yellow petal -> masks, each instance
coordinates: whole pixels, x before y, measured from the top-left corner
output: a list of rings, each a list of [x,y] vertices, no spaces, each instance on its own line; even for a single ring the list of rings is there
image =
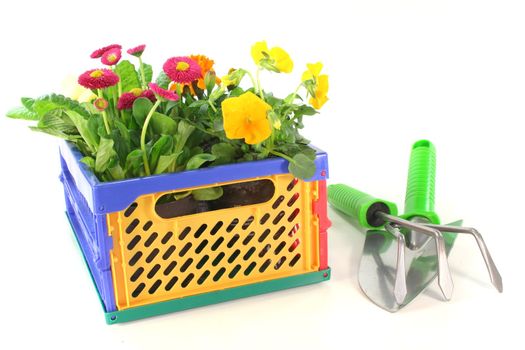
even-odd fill
[[[308,69],[314,77],[315,77],[319,76],[321,69],[322,71],[323,65],[321,62],[316,62],[318,63],[311,63],[307,64],[307,67]]]
[[[309,101],[313,108],[314,107],[316,109],[320,109],[328,100],[328,98],[325,94],[324,96],[322,96],[314,98],[312,96]]]
[[[264,57],[263,52],[269,53],[269,52],[266,41],[259,41],[261,42],[257,42],[252,46],[251,51],[251,55],[256,65],[259,65],[259,63]]]
[[[267,119],[259,119],[251,124],[250,127],[247,127],[248,132],[245,136],[245,142],[248,144],[257,144],[267,139],[272,133],[270,125]]]
[[[289,73],[293,70],[293,62],[290,57],[288,53],[286,51],[279,47],[273,47],[270,51],[270,55],[275,61],[275,66],[280,72]]]
[[[246,92],[242,96],[229,98],[223,101],[221,105],[222,109],[224,128],[227,138],[234,139],[244,138],[246,143],[251,144],[256,144],[261,142],[268,138],[271,134],[271,128],[267,116],[268,111],[272,108],[266,103],[254,94],[250,92]]]
[[[319,77],[318,75],[317,83],[316,96],[319,95],[326,95],[329,89],[329,86],[328,75],[320,75]]]
[[[301,80],[302,82],[313,79],[313,77],[312,73],[308,70],[303,72]]]
[[[224,129],[227,137],[233,139],[242,138],[242,132],[238,129],[244,125],[244,114],[238,102],[238,97],[232,97],[224,100],[221,105],[222,109]]]

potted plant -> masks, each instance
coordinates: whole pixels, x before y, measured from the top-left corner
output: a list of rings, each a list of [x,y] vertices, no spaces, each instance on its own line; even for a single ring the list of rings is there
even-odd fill
[[[232,69],[220,79],[215,73],[212,60],[202,55],[170,57],[154,80],[152,67],[142,61],[145,45],[126,50],[138,64],[122,59],[122,46],[110,45],[94,51],[91,56],[107,67],[88,70],[80,75],[72,97],[52,94],[37,98],[22,98],[22,106],[8,112],[7,117],[36,121],[31,129],[65,139],[60,151],[67,214],[102,301],[108,323],[121,322],[231,299],[325,280],[329,278],[326,250],[326,231],[329,225],[326,213],[326,180],[328,173],[327,154],[313,147],[299,132],[303,125],[303,117],[315,115],[327,100],[328,77],[321,73],[322,63],[308,64],[297,89],[283,99],[261,88],[260,72],[290,73],[294,65],[288,54],[279,47],[268,48],[264,41],[252,46],[251,53],[257,67],[255,75],[244,69]],[[308,103],[302,102],[301,93],[307,93]]]

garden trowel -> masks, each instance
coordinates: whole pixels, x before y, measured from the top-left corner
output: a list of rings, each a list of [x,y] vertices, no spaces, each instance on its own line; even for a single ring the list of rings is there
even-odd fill
[[[445,300],[449,300],[452,296],[453,284],[447,258],[456,238],[456,233],[467,233],[474,236],[485,261],[492,283],[501,293],[502,289],[501,277],[480,234],[474,229],[461,227],[462,222],[458,221],[447,225],[439,225],[439,218],[434,211],[435,173],[435,148],[429,141],[423,140],[415,143],[412,148],[405,201],[405,214],[397,217],[397,208],[394,203],[378,199],[345,185],[330,185],[327,190],[330,204],[344,213],[358,220],[360,226],[370,229],[366,233],[364,248],[359,270],[359,284],[364,293],[377,305],[391,312],[395,312],[409,303],[436,278]]]

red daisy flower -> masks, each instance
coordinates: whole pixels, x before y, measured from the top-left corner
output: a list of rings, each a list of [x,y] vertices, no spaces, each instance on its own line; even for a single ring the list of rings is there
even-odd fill
[[[101,89],[116,85],[120,80],[117,74],[108,69],[93,69],[87,71],[79,76],[78,83],[84,87],[90,89]]]
[[[117,105],[117,109],[122,110],[127,109],[131,109],[135,100],[140,97],[148,98],[151,102],[155,102],[156,100],[155,94],[151,90],[147,90],[143,91],[138,88],[136,88],[127,93],[123,93],[119,99]]]
[[[101,62],[106,65],[110,66],[115,65],[118,63],[121,58],[121,49],[117,48],[114,48],[107,51],[102,55]]]
[[[143,91],[140,97],[144,97],[150,99],[150,101],[154,102],[156,101],[156,97],[153,91],[148,89],[148,90]]]
[[[158,97],[168,100],[172,101],[176,101],[179,100],[179,97],[175,92],[163,89],[155,83],[150,83],[149,86],[153,93]]]
[[[201,68],[197,62],[188,57],[172,57],[165,62],[163,66],[164,71],[172,81],[183,84],[185,83],[189,83],[202,77]]]
[[[109,50],[117,48],[118,49],[122,49],[122,46],[117,44],[113,44],[96,50],[91,53],[90,57],[95,59],[96,58],[101,58],[104,53]]]
[[[145,49],[146,45],[143,44],[127,50],[127,53],[134,56],[139,57],[141,56]]]
[[[103,111],[107,108],[109,104],[107,100],[103,98],[98,98],[94,100],[93,104],[97,110],[102,111]]]

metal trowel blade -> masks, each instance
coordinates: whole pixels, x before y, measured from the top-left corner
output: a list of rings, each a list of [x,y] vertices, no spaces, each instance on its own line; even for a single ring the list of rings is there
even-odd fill
[[[405,257],[407,292],[405,299],[401,304],[397,302],[394,293],[394,286],[396,274],[397,258],[397,241],[393,235],[383,230],[367,230],[358,274],[359,284],[363,292],[373,303],[390,312],[395,312],[408,304],[428,286],[437,276],[438,262],[435,241],[430,237],[416,249],[405,248]],[[447,256],[452,248],[457,234],[443,232]],[[447,225],[456,226],[461,226],[461,220]]]

